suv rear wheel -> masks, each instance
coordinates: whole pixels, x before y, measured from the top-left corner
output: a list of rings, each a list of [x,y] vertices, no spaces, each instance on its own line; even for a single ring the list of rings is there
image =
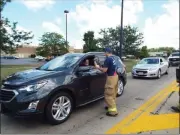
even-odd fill
[[[53,125],[61,124],[62,123],[66,121],[69,117],[72,112],[73,106],[73,100],[71,96],[67,93],[63,92],[60,92],[51,99],[46,108],[46,116],[49,122]]]
[[[122,79],[119,79],[118,84],[118,88],[117,97],[121,96],[123,94],[124,90],[124,83]]]

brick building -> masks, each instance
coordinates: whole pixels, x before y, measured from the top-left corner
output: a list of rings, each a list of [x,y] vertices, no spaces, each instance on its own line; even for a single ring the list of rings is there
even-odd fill
[[[21,47],[17,49],[15,54],[11,55],[14,56],[16,56],[20,58],[27,58],[32,54],[36,54],[36,50],[37,46],[24,46],[22,47]],[[75,49],[74,47],[70,47],[69,50],[70,53],[82,53],[83,51],[83,49]],[[1,55],[9,55],[11,54],[6,54],[1,51]]]
[[[75,49],[75,48],[71,46],[70,48],[69,46],[69,52],[72,53],[82,53],[83,51],[83,49]]]
[[[16,56],[22,58],[27,58],[32,54],[36,54],[36,48],[38,47],[32,46],[24,46],[22,47],[17,49],[16,54],[13,54],[13,56]]]

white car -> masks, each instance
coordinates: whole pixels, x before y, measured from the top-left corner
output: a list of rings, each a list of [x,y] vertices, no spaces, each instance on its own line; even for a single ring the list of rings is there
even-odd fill
[[[36,56],[35,59],[41,61],[39,60],[44,60],[46,58],[41,56]]]
[[[122,59],[126,59],[128,57],[122,56]]]
[[[168,62],[169,61],[167,61],[162,57],[148,57],[143,59],[139,62],[138,63],[138,64],[133,67],[132,72],[132,76],[133,78],[138,77],[157,78],[161,78],[161,75],[166,74],[168,74],[168,68],[169,70]]]

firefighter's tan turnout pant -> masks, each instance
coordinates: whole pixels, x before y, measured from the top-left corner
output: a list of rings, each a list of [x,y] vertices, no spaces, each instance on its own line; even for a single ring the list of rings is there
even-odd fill
[[[108,108],[108,112],[113,115],[119,113],[117,112],[116,103],[116,97],[118,89],[118,76],[116,75],[114,76],[107,76],[107,78],[105,86],[105,92],[104,94],[105,98],[105,102]]]

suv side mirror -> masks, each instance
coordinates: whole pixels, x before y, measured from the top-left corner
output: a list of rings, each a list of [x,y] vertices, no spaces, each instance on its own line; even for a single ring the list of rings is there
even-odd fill
[[[88,66],[80,66],[77,71],[80,72],[88,72],[91,68]]]

